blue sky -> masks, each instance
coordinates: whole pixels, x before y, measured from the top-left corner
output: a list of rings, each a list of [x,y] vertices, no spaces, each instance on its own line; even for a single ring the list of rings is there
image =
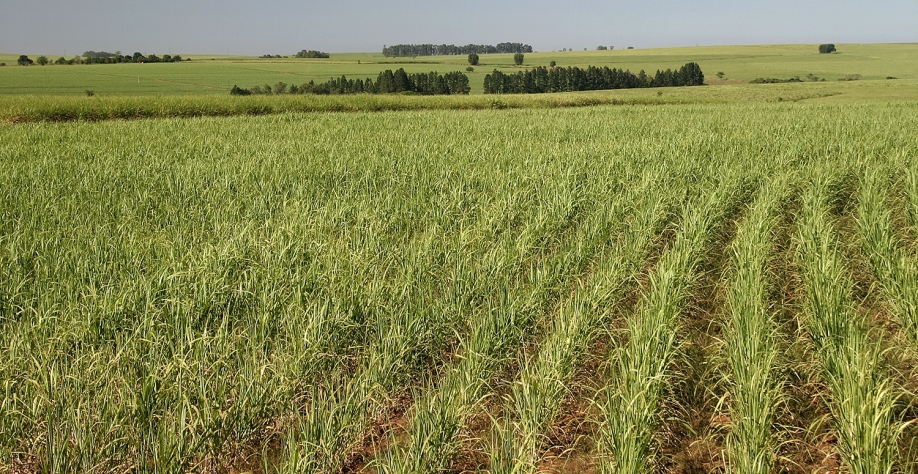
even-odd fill
[[[85,50],[185,54],[292,54],[302,49],[317,49],[328,52],[379,51],[384,44],[411,43],[493,44],[504,41],[530,43],[536,51],[594,48],[598,45],[649,47],[729,44],[918,42],[918,0],[857,1],[853,0],[698,1],[648,0],[495,1],[427,2],[416,0],[394,0],[387,2],[343,0],[325,2],[278,0],[268,2],[233,0],[212,1],[176,0],[141,1],[129,0],[1,0],[0,5],[0,52],[19,54],[75,55]]]

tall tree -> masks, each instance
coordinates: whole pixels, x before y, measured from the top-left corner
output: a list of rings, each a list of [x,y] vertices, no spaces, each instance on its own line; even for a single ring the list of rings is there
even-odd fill
[[[410,81],[406,72],[403,68],[399,68],[393,75],[393,92],[413,91],[412,82]]]
[[[484,77],[484,90],[485,94],[506,93],[541,93],[650,87],[691,86],[703,84],[704,76],[699,66],[694,63],[689,63],[676,71],[671,70],[659,71],[651,78],[642,70],[636,75],[629,71],[591,66],[586,69],[571,67],[564,68],[558,67],[551,68],[539,67],[507,75],[496,70]]]

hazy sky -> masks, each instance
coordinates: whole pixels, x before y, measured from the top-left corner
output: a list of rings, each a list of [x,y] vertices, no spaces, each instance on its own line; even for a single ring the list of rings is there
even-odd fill
[[[564,48],[593,49],[598,45],[648,47],[726,44],[918,42],[918,0],[710,0],[643,0],[495,1],[473,0],[439,2],[412,0],[371,1],[361,0],[315,1],[196,0],[0,0],[0,52],[19,54],[75,55],[85,50],[185,54],[292,54],[304,48],[333,52],[376,52],[386,45],[402,43],[493,44],[504,41],[530,43],[537,52]]]

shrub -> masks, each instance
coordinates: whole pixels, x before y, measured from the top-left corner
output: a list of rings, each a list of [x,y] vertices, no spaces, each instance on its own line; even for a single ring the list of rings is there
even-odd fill
[[[820,45],[819,46],[819,53],[822,54],[827,54],[831,53],[836,52],[836,48],[834,44],[822,44]]]
[[[6,66],[6,63],[4,62],[2,63],[0,63],[0,67]]]
[[[20,56],[17,61],[17,63],[21,66],[26,66],[34,64],[34,61],[33,61],[25,55],[20,55]]]
[[[598,50],[607,50],[609,49],[605,46],[604,46],[601,45],[596,48]]]
[[[48,56],[40,55],[42,56],[37,57],[36,61],[38,65],[44,66],[50,63],[50,60],[46,57]]]
[[[466,68],[466,71],[472,73],[470,72],[474,72],[474,68],[470,66]]]
[[[517,65],[522,65],[524,60],[524,56],[523,53],[515,53],[514,56],[514,63]]]
[[[88,90],[88,89],[84,91],[84,92],[87,97],[91,97],[95,95],[94,91],[92,90]]]
[[[297,58],[330,58],[330,54],[314,50],[302,50],[294,55]]]
[[[757,78],[750,81],[750,83],[757,84],[787,83],[791,83],[804,82],[799,76],[795,76],[788,79],[768,78]]]
[[[230,90],[230,94],[233,95],[238,95],[242,96],[247,95],[251,95],[252,93],[253,92],[247,89],[240,88],[236,85],[233,85],[235,86]]]
[[[551,62],[550,60],[549,66],[552,68],[554,68],[556,65],[557,64],[556,61],[552,60]]]
[[[470,53],[468,56],[468,63],[473,66],[475,66],[479,64],[479,58],[478,54],[474,53]]]
[[[492,109],[505,109],[509,107],[508,105],[503,102],[499,100],[493,100],[489,102]]]

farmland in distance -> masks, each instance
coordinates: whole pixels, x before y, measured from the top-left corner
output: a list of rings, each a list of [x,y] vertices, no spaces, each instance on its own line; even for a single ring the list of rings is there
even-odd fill
[[[225,95],[235,85],[246,87],[283,82],[297,85],[314,80],[317,84],[344,75],[350,78],[376,78],[381,70],[403,68],[409,73],[465,71],[469,65],[465,56],[437,56],[406,58],[386,58],[380,53],[352,53],[332,54],[329,59],[261,58],[238,56],[209,56],[182,53],[182,57],[191,58],[191,62],[148,64],[16,66],[17,54],[0,54],[0,61],[8,65],[0,68],[0,95],[58,95],[82,96],[88,88],[100,96]],[[918,80],[918,44],[839,44],[837,54],[819,55],[816,45],[778,45],[710,46],[627,50],[623,44],[610,51],[584,50],[528,53],[522,66],[515,65],[511,54],[480,54],[480,63],[469,76],[473,94],[481,94],[484,76],[495,69],[508,73],[538,66],[548,67],[553,60],[560,67],[605,66],[652,74],[658,69],[677,68],[690,61],[700,63],[709,84],[742,84],[757,78],[787,79],[796,76],[805,79],[810,75],[832,82],[854,78],[864,81],[883,80],[890,77],[906,81]],[[25,51],[33,60],[41,53],[54,60],[63,54],[53,52]]]

